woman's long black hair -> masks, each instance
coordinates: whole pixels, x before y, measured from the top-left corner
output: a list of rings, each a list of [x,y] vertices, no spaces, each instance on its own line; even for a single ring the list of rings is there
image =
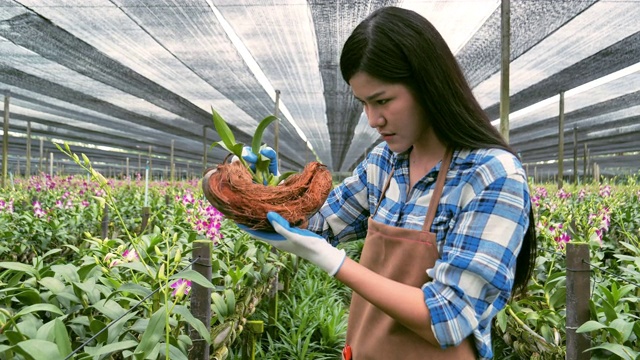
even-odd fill
[[[394,84],[405,84],[428,115],[427,120],[440,141],[447,146],[459,149],[500,148],[519,156],[505,141],[497,129],[493,126],[474,96],[457,61],[442,37],[430,22],[420,15],[410,10],[394,7],[384,7],[375,11],[356,27],[345,43],[341,54],[340,65],[343,78],[348,83],[352,76],[361,71],[382,81]],[[525,294],[527,283],[532,274],[537,254],[537,244],[533,210],[530,205],[529,214],[529,223],[517,261],[512,294]]]

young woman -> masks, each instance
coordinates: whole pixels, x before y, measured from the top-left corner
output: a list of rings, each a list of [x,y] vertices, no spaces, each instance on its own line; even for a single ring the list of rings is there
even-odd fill
[[[491,321],[514,293],[524,289],[531,273],[536,251],[534,224],[526,175],[517,156],[492,125],[477,102],[447,44],[431,24],[415,12],[394,7],[386,7],[375,11],[357,26],[344,45],[340,63],[342,75],[363,105],[370,126],[377,130],[384,141],[375,148],[344,182],[332,191],[321,210],[310,219],[306,230],[292,227],[275,212],[267,215],[277,233],[252,232],[254,236],[318,265],[354,291],[343,358],[357,359],[492,359]],[[357,263],[333,246],[340,242],[364,237],[365,241],[361,261]]]

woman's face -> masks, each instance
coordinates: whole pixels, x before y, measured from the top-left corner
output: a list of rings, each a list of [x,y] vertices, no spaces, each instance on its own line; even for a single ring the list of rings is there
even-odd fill
[[[378,131],[382,138],[388,145],[391,150],[398,153],[406,151],[412,146],[427,139],[428,127],[425,114],[406,85],[385,83],[363,72],[358,72],[350,79],[349,83],[355,96],[363,105],[370,126]]]

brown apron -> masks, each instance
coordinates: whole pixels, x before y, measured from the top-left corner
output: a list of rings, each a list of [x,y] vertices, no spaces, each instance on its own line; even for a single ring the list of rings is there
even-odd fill
[[[368,231],[361,256],[360,264],[385,277],[402,283],[420,288],[424,284],[431,280],[426,273],[426,269],[432,268],[439,256],[436,244],[436,236],[430,230],[443,189],[452,156],[452,150],[447,150],[441,165],[422,231],[400,228],[382,224],[372,220],[373,214],[368,220]],[[345,349],[343,359],[348,359],[350,352],[353,360],[386,360],[399,359],[408,360],[427,359],[431,360],[448,359],[464,360],[476,358],[472,337],[467,338],[461,345],[444,350],[429,343],[412,331],[402,325],[354,292],[352,296]],[[393,171],[386,182],[374,214],[381,202],[392,178]]]

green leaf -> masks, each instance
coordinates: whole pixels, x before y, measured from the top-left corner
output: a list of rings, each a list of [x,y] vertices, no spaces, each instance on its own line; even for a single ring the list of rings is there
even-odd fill
[[[37,329],[36,335],[34,339],[49,341],[53,342],[55,339],[55,330],[54,328],[55,324],[55,320],[59,320],[58,319],[57,317],[54,321],[50,321],[41,326]]]
[[[69,355],[72,351],[72,347],[70,339],[65,326],[63,322],[57,317],[54,321],[54,326],[55,342],[57,345],[59,352],[64,356]]]
[[[214,126],[216,131],[220,137],[226,148],[231,149],[236,143],[235,138],[231,130],[227,124],[221,116],[212,108],[212,113]]]
[[[47,341],[35,339],[31,339],[29,340],[23,341],[17,344],[17,346],[25,355],[29,356],[30,359],[39,360],[45,359],[50,360],[63,360],[63,356],[59,353],[58,347],[55,343]]]
[[[62,276],[67,282],[71,283],[81,281],[77,273],[78,269],[74,265],[68,264],[62,265],[54,265],[50,268],[57,274]]]
[[[37,270],[32,266],[26,264],[15,262],[0,262],[0,268],[2,268],[23,272],[28,274],[39,279],[39,274]]]
[[[59,280],[55,278],[51,277],[45,277],[38,282],[49,290],[54,294],[57,294],[65,290],[65,285]]]
[[[126,292],[131,294],[138,295],[143,297],[148,295],[151,291],[149,288],[133,283],[126,283],[118,287],[117,291],[122,292]]]
[[[117,352],[121,352],[126,349],[132,348],[138,344],[136,341],[132,340],[119,341],[121,342],[112,343],[99,347],[93,355],[95,357],[97,357]]]
[[[181,351],[176,347],[170,344],[169,347],[169,354],[170,354],[169,358],[173,360],[188,360],[187,356]]]
[[[618,318],[611,322],[609,326],[619,331],[620,335],[619,342],[623,343],[627,341],[631,335],[632,331],[633,331],[634,323],[625,320],[621,318]]]
[[[497,319],[497,323],[502,332],[505,332],[506,330],[507,322],[506,309],[501,309],[503,310],[499,311],[496,317]]]
[[[126,312],[119,304],[111,300],[107,301],[105,300],[101,300],[92,306],[97,310],[104,315],[112,320],[116,319],[121,316]]]
[[[205,341],[209,344],[211,343],[210,333],[202,321],[194,317],[188,309],[184,306],[176,305],[173,310],[173,312],[179,315],[192,327],[196,330]]]
[[[289,171],[284,173],[279,176],[275,176],[272,178],[272,182],[274,182],[269,184],[274,186],[279,184],[283,181],[287,179],[289,177],[295,174],[297,174],[297,172],[293,171]]]
[[[120,267],[122,267],[131,269],[145,275],[149,275],[152,276],[152,275],[148,273],[147,269],[144,266],[140,261],[132,261],[134,262],[130,262],[120,263],[115,266]]]
[[[36,312],[42,311],[46,311],[61,315],[65,314],[57,307],[53,305],[49,304],[36,304],[34,305],[28,306],[22,309],[17,313],[16,312],[15,318],[19,317],[26,314]]]
[[[146,358],[160,341],[163,335],[165,323],[165,307],[163,306],[151,316],[147,327],[139,343],[134,352],[138,358]]]
[[[233,290],[231,289],[225,289],[224,292],[224,296],[227,308],[228,313],[231,314],[235,313],[236,301],[235,294]]]
[[[223,297],[219,293],[215,292],[211,295],[213,303],[213,304],[216,309],[217,316],[218,315],[224,317],[228,316],[226,302],[225,302]]]
[[[594,331],[598,330],[609,327],[596,321],[590,320],[581,325],[576,331],[576,333],[582,333]]]
[[[170,279],[180,279],[180,278],[192,281],[203,287],[213,289],[214,287],[210,281],[206,279],[203,275],[199,273],[194,270],[189,269],[175,274],[170,277]]]
[[[260,154],[260,146],[261,148],[263,134],[265,130],[270,124],[279,119],[271,114],[260,121],[257,128],[254,133],[252,140],[252,145],[251,147],[254,154]]]
[[[585,351],[588,351],[598,349],[603,349],[611,352],[618,356],[622,359],[627,360],[635,360],[640,354],[629,347],[619,344],[606,343],[601,345],[590,348]]]
[[[103,344],[107,342],[108,338],[108,330],[106,330],[100,333],[100,330],[101,331],[107,327],[107,325],[103,322],[99,320],[95,319],[90,322],[90,326],[89,327],[91,331],[94,336],[99,333],[101,334],[97,336],[97,342]]]

